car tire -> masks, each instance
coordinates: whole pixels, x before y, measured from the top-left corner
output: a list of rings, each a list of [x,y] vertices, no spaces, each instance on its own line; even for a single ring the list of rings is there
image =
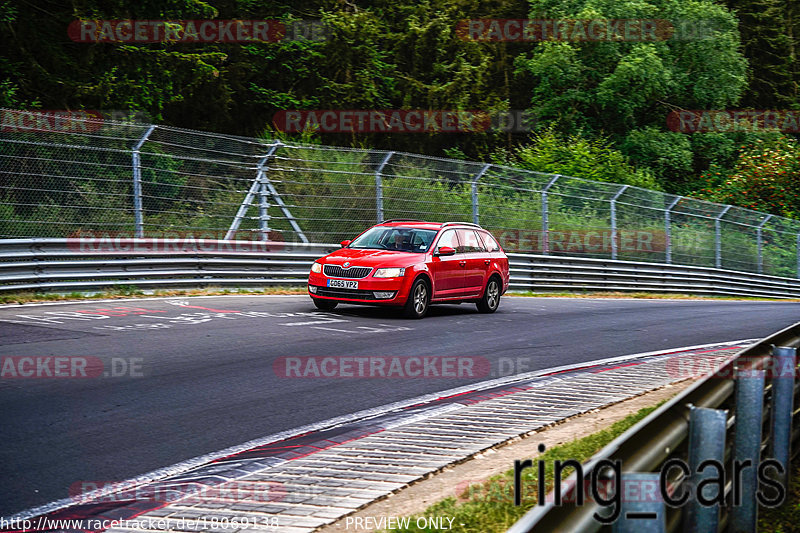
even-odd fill
[[[403,313],[406,318],[417,319],[423,318],[427,313],[430,303],[430,289],[428,284],[423,278],[418,278],[412,285],[409,295],[403,310]]]
[[[501,292],[500,283],[497,277],[492,276],[487,283],[483,296],[476,304],[478,311],[482,313],[494,313],[497,309],[499,305]]]
[[[314,298],[313,301],[317,309],[329,311],[335,309],[339,303],[335,301]]]

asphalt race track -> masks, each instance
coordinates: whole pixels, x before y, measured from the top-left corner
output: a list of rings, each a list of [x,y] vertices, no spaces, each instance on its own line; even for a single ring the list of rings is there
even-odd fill
[[[184,299],[143,299],[49,305],[8,306],[0,308],[0,430],[2,434],[0,464],[0,517],[68,496],[71,485],[88,481],[111,483],[267,435],[360,410],[510,374],[639,352],[765,336],[800,319],[800,302],[766,302],[525,298],[504,297],[496,315],[479,315],[473,305],[435,307],[422,321],[405,320],[389,310],[344,305],[331,313],[318,312],[306,296],[233,296]],[[280,370],[286,356],[380,356],[473,357],[489,364],[469,377],[334,378],[282,377]],[[58,372],[69,377],[49,377],[58,358],[64,358]]]

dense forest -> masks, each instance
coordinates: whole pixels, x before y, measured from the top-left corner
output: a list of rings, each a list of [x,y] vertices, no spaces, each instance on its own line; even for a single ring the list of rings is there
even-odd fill
[[[800,218],[800,150],[796,141],[800,114],[800,8],[795,0],[429,0],[408,3],[383,0],[298,0],[286,3],[263,0],[29,0],[0,0],[0,107],[18,109],[122,110],[140,112],[157,123],[233,134],[283,138],[323,144],[388,149],[509,164],[542,171],[643,186]],[[472,132],[279,132],[273,119],[288,110],[404,110],[479,110],[493,116],[525,110],[525,128],[482,128]],[[76,39],[75,24],[88,20],[228,20],[281,21],[285,32],[265,41],[195,42],[175,38],[141,42]],[[560,39],[503,39],[487,30],[476,34],[463,31],[469,21],[486,19],[658,21],[658,38]],[[720,110],[787,110],[770,123],[719,122]],[[312,23],[324,29],[318,36],[302,33]]]

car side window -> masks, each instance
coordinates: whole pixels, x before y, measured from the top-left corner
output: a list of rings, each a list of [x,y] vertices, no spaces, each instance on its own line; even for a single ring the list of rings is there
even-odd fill
[[[470,229],[457,229],[458,238],[462,246],[457,251],[461,253],[466,253],[481,252],[485,251],[483,245],[475,232]]]
[[[500,250],[499,246],[495,239],[489,234],[485,232],[480,232],[480,235],[486,248],[488,252],[495,252]]]
[[[457,253],[459,250],[459,243],[456,234],[456,230],[446,230],[440,237],[437,243],[437,249],[443,247],[450,247],[456,249]]]

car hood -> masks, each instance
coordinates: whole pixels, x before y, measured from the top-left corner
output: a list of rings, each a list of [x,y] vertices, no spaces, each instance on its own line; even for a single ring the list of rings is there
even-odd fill
[[[351,266],[388,267],[407,267],[419,262],[423,262],[426,254],[422,253],[403,252],[387,250],[367,249],[357,249],[343,248],[326,256],[319,260],[325,264],[335,264],[340,265],[346,261],[351,262]]]

